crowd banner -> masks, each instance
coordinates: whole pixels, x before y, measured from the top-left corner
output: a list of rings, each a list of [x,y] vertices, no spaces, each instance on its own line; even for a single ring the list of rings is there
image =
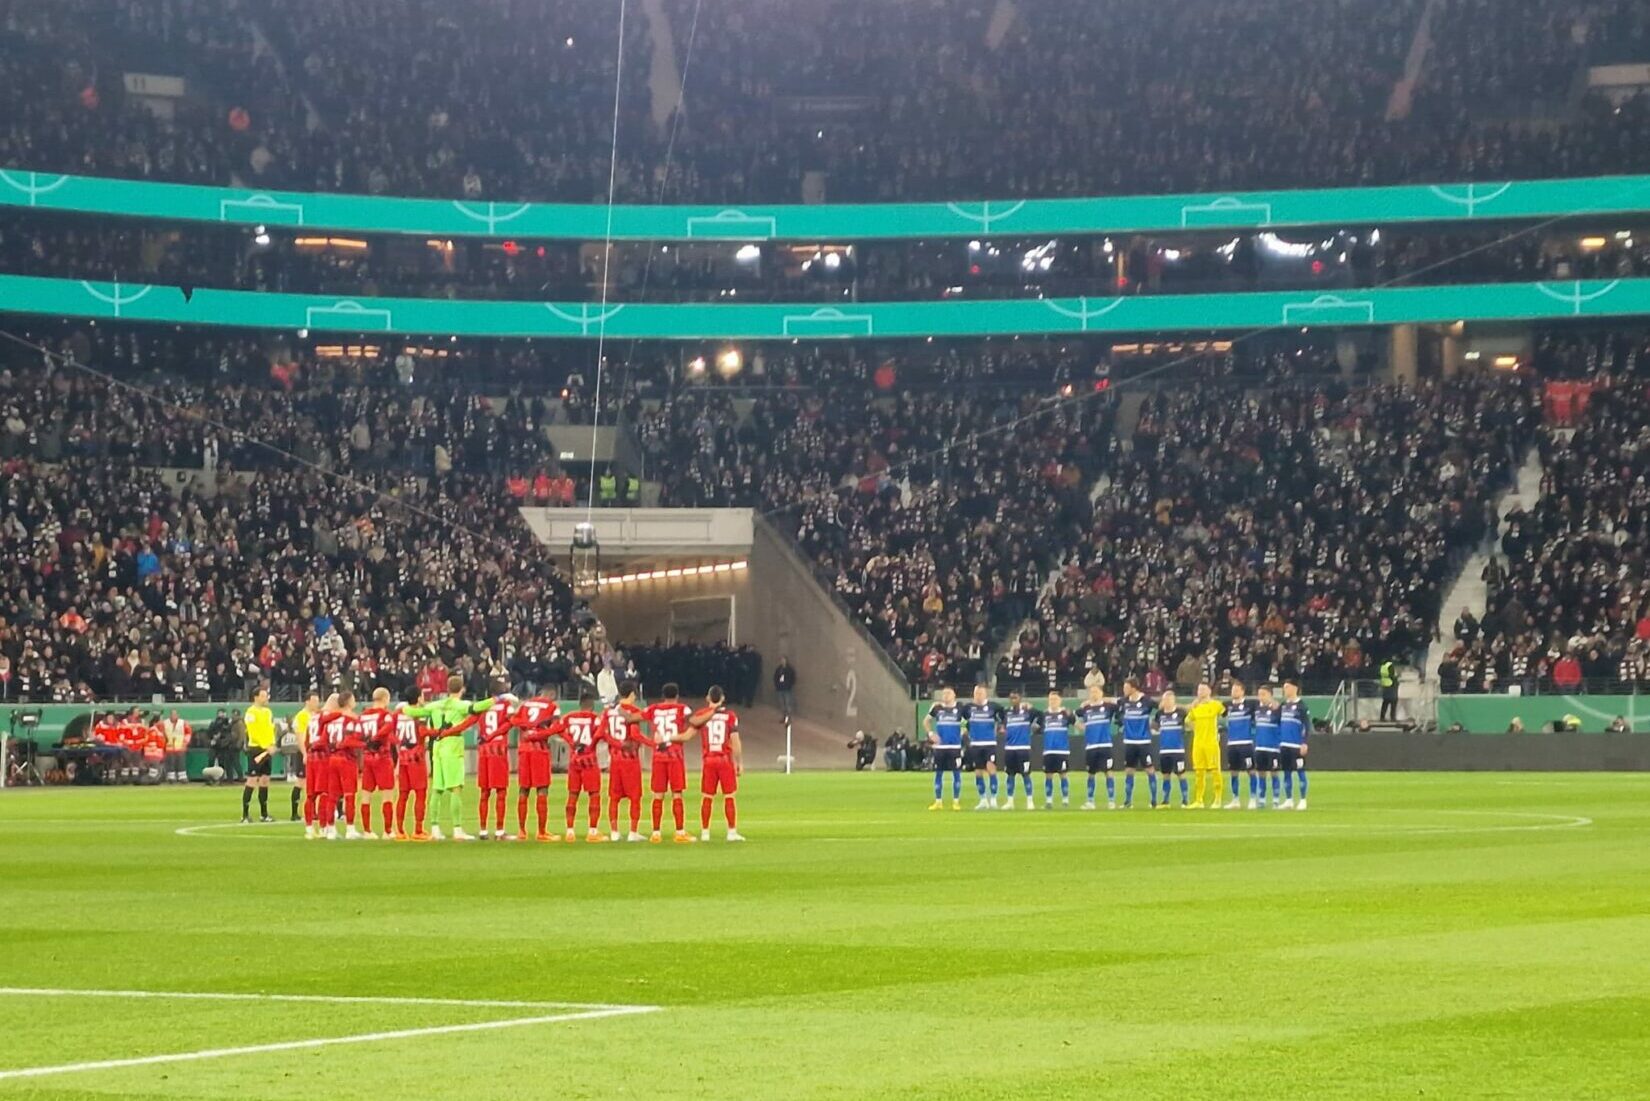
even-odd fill
[[[623,240],[716,241],[913,239],[1092,234],[1121,232],[1250,230],[1294,227],[1487,222],[1641,212],[1650,209],[1650,175],[1197,194],[913,203],[746,205],[623,205],[612,208],[612,237]],[[610,222],[603,205],[426,199],[245,189],[78,176],[11,168],[0,170],[0,204],[38,210],[241,225],[454,237],[603,240]]]
[[[481,337],[803,340],[1182,331],[1236,331],[1288,326],[1360,326],[1467,321],[1523,321],[1650,314],[1650,278],[1633,278],[1381,288],[1322,293],[1309,291],[857,303],[837,307],[806,304],[589,303],[318,296],[0,274],[0,311],[112,320],[354,334],[415,334]]]

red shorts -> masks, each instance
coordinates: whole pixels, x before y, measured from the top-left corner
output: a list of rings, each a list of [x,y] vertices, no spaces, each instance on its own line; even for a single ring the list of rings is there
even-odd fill
[[[508,756],[501,754],[482,754],[477,757],[478,786],[484,790],[509,788],[509,765]]]
[[[734,794],[737,790],[737,778],[732,759],[728,757],[715,757],[704,759],[702,775],[702,794]]]
[[[404,753],[397,767],[398,786],[403,791],[427,790],[429,783],[429,773],[427,761],[422,755],[412,759]]]
[[[568,787],[570,796],[586,792],[599,795],[601,783],[601,768],[597,762],[581,763],[576,760],[571,764],[568,773]]]
[[[320,794],[327,792],[331,782],[331,768],[329,756],[310,753],[305,755],[304,781],[306,788],[313,793]]]
[[[640,757],[617,755],[610,761],[608,794],[611,799],[624,799],[639,800],[642,792]]]
[[[685,760],[682,756],[655,753],[652,761],[651,778],[651,790],[655,793],[662,793],[667,791],[679,793],[685,791],[686,784],[685,773]]]
[[[355,794],[359,785],[359,766],[350,754],[340,754],[332,757],[330,766],[331,780],[328,792],[340,797]]]
[[[393,793],[395,786],[395,763],[389,753],[369,753],[364,756],[361,773],[362,789],[367,792]]]
[[[518,748],[517,764],[518,782],[521,789],[550,787],[553,772],[551,755],[548,749]]]

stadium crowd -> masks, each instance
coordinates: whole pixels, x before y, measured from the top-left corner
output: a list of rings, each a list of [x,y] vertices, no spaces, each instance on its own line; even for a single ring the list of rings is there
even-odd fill
[[[975,676],[999,636],[1030,610],[1042,571],[1081,530],[1087,515],[1085,489],[1109,433],[1109,400],[1060,401],[1055,387],[1005,386],[1012,377],[1042,375],[1053,382],[1090,371],[1074,352],[1020,353],[1012,341],[968,355],[949,350],[909,365],[915,378],[949,377],[952,384],[888,393],[875,382],[880,367],[847,352],[803,352],[825,374],[818,389],[759,392],[743,416],[728,396],[714,391],[679,391],[645,417],[638,428],[652,467],[665,472],[665,504],[757,507],[794,535],[827,586],[913,680],[926,682]]]
[[[670,0],[657,21],[637,16],[626,25],[615,194],[624,201],[800,201],[806,193],[843,201],[1198,190],[1633,172],[1650,164],[1650,96],[1575,95],[1579,67],[1598,56],[1642,61],[1643,21],[1628,2],[1440,2],[1418,73],[1405,72],[1426,3],[1349,0],[1305,20],[1288,0],[1087,3],[1057,0],[994,17],[988,6],[957,0],[890,5],[831,0],[788,10],[783,20],[755,0],[707,4]],[[40,170],[456,198],[599,200],[606,197],[615,100],[617,13],[606,7],[485,0],[466,5],[363,3],[342,7],[315,0],[218,7],[193,0],[64,1],[10,11],[0,42],[0,87],[12,109],[0,133],[0,162]],[[655,35],[665,26],[686,99],[673,112],[673,87],[651,87]],[[159,71],[185,77],[189,94],[181,100],[126,91],[123,73]]]
[[[1650,515],[1650,337],[1642,330],[1546,334],[1536,361],[1562,379],[1586,379],[1586,400],[1575,427],[1551,422],[1539,437],[1544,474],[1538,503],[1507,514],[1498,557],[1486,568],[1487,610],[1482,620],[1468,612],[1455,620],[1455,641],[1439,672],[1444,689],[1497,692],[1515,684],[1525,691],[1650,690],[1650,585],[1646,576],[1647,519]]]
[[[1145,404],[1129,450],[1115,450],[1096,498],[1092,525],[1040,596],[1035,625],[1022,636],[1006,667],[1011,679],[1042,687],[1080,683],[1090,670],[1139,670],[1154,686],[1240,679],[1252,684],[1293,678],[1320,691],[1368,672],[1388,656],[1412,660],[1430,641],[1444,587],[1464,554],[1491,531],[1494,493],[1505,484],[1538,413],[1534,390],[1516,379],[1469,377],[1416,389],[1298,382],[1258,393],[1218,386],[1158,392]]]

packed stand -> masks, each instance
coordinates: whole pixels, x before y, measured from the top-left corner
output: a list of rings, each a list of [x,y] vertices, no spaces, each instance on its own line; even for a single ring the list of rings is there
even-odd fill
[[[284,696],[339,683],[406,690],[428,666],[439,662],[479,686],[500,666],[520,682],[555,684],[571,678],[583,657],[567,584],[506,501],[487,480],[457,474],[429,480],[369,476],[347,485],[310,471],[277,470],[220,482],[213,496],[170,483],[153,470],[84,460],[48,465],[10,458],[0,470],[7,513],[0,526],[5,600],[0,646],[13,662],[14,690],[21,699],[147,698],[156,692],[171,699],[244,698],[258,679],[269,679]]]
[[[52,349],[111,373],[113,381],[10,347],[0,374],[0,653],[6,660],[8,693],[29,701],[101,698],[241,699],[261,677],[286,696],[343,679],[403,689],[433,663],[454,669],[477,685],[498,669],[524,690],[576,682],[600,651],[589,649],[556,562],[521,522],[517,506],[561,492],[567,476],[549,477],[540,399],[488,400],[420,363],[404,377],[396,361],[273,360],[250,342],[146,329],[99,328],[62,335]],[[539,465],[532,480],[508,471]]]
[[[1029,613],[1043,572],[1088,520],[1087,483],[1106,443],[1114,407],[1105,397],[1074,399],[1060,380],[1085,377],[1092,368],[1077,350],[1033,356],[1006,342],[997,349],[947,350],[897,369],[911,379],[950,376],[959,382],[891,390],[895,364],[861,361],[852,350],[807,353],[834,361],[813,388],[757,391],[747,406],[716,390],[679,389],[638,425],[651,468],[664,478],[664,504],[754,507],[795,536],[823,583],[913,680],[925,683],[976,674],[1000,635]],[[1045,386],[1009,384],[1016,374],[1048,376]]]
[[[1536,362],[1561,368],[1570,379],[1585,380],[1586,396],[1574,428],[1550,421],[1539,440],[1544,471],[1539,502],[1508,514],[1498,556],[1486,567],[1487,610],[1481,621],[1469,613],[1456,620],[1456,643],[1440,672],[1446,688],[1469,692],[1503,691],[1515,685],[1525,692],[1644,691],[1650,688],[1650,592],[1645,555],[1650,527],[1650,340],[1644,330],[1547,334]]]
[[[1166,685],[1234,677],[1253,683],[1295,677],[1311,690],[1330,691],[1344,678],[1366,677],[1387,656],[1412,660],[1430,641],[1442,594],[1461,558],[1493,529],[1492,496],[1506,482],[1537,415],[1535,391],[1517,379],[1470,376],[1418,388],[1312,383],[1255,392],[1218,386],[1157,392],[1145,404],[1130,450],[1116,446],[1096,498],[1093,522],[1039,600],[1036,625],[1019,639],[1014,669],[1027,685],[1071,687],[1097,669],[1115,678],[1138,673]]]
[[[673,119],[654,115],[650,86],[653,27],[640,11],[627,21],[615,192],[624,201],[855,201],[1214,190],[1634,172],[1650,164],[1650,96],[1636,95],[1620,106],[1594,93],[1569,106],[1583,64],[1597,54],[1633,53],[1644,32],[1637,5],[1449,0],[1439,5],[1423,70],[1407,102],[1401,79],[1425,3],[1348,0],[1302,12],[1286,0],[1091,3],[1062,0],[1000,12],[976,0],[924,0],[896,5],[834,0],[778,10],[764,0],[672,0],[664,7],[686,100]],[[11,11],[0,44],[0,88],[14,108],[0,133],[0,162],[30,169],[464,199],[603,201],[608,191],[618,32],[615,7],[490,0],[464,5],[269,0],[255,7],[186,0],[67,1]],[[121,80],[131,68],[181,73],[191,87],[164,123]]]

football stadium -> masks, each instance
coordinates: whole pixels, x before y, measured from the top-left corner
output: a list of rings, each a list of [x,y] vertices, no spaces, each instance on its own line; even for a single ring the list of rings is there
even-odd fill
[[[0,1099],[948,1099],[1424,1098],[1606,1101],[1645,1096],[1650,1053],[1650,38],[1650,6],[1620,0],[134,0],[0,2]]]

